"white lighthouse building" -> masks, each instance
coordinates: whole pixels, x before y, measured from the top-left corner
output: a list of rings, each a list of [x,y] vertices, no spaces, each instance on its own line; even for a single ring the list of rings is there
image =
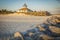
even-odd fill
[[[22,8],[21,8],[17,11],[20,13],[32,12],[34,12],[28,8],[27,7],[26,3],[25,3]]]

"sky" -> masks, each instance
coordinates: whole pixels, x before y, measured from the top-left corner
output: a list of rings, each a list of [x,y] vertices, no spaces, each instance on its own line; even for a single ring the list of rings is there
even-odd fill
[[[52,12],[58,13],[56,12],[60,13],[60,0],[0,0],[0,11],[2,9],[13,10],[11,11],[16,11],[21,8],[22,8],[23,4],[26,3],[29,9],[33,10],[36,11],[34,10],[39,11],[43,10],[48,11],[54,13]]]

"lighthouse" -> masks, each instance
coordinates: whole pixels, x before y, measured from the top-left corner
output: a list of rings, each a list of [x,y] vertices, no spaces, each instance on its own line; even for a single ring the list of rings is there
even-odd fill
[[[21,6],[23,7],[19,9],[18,12],[21,13],[32,12],[34,12],[32,10],[28,8],[26,3],[23,4],[25,5]]]

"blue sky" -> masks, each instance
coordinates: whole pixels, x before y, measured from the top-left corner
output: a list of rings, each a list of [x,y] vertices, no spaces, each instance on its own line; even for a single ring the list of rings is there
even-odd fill
[[[51,11],[51,13],[54,9],[55,12],[56,10],[59,11],[60,7],[60,2],[56,0],[0,0],[0,9],[1,9],[13,10],[14,11],[20,9],[23,5],[25,2],[28,6],[28,8],[32,9],[30,10],[35,10],[39,11],[42,10]]]

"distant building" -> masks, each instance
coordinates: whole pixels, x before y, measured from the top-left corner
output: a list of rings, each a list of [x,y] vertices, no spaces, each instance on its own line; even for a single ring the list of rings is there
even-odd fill
[[[28,8],[27,7],[26,3],[25,3],[22,8],[17,11],[21,13],[30,12],[34,12]]]
[[[40,16],[49,16],[51,14],[47,11],[33,11],[27,7],[26,2],[21,9],[20,7],[20,9],[16,12],[20,14],[21,13],[26,13],[24,14],[22,15],[29,15]]]

